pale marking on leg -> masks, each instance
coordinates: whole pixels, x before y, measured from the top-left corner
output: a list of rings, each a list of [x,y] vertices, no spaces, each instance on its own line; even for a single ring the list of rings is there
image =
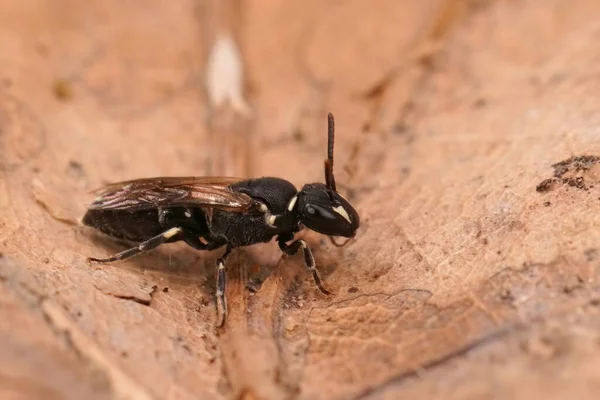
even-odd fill
[[[163,233],[163,236],[165,239],[169,239],[181,232],[181,228],[177,227],[173,227],[175,228],[172,228]]]
[[[311,265],[308,266],[309,270],[311,270],[311,271],[316,269],[316,263],[313,256],[312,252],[309,251],[309,253],[311,261]],[[302,248],[303,248],[303,251],[307,249],[308,249],[308,247],[307,243],[303,240],[299,240],[300,243]]]

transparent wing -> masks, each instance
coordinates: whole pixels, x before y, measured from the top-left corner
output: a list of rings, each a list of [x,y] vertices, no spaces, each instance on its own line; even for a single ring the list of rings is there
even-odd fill
[[[243,212],[257,205],[253,199],[242,193],[233,192],[228,186],[241,180],[240,178],[220,177],[159,177],[126,181],[110,184],[92,192],[98,196],[88,208],[92,210],[125,210],[134,211],[169,206],[206,207],[226,210],[236,212]]]

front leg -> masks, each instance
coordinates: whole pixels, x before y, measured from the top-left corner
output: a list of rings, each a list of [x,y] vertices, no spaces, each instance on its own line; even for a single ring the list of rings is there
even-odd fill
[[[322,293],[328,295],[331,293],[323,287],[321,278],[317,269],[315,261],[312,253],[310,249],[305,241],[301,239],[295,241],[288,245],[286,241],[286,237],[280,235],[278,238],[278,243],[280,248],[285,254],[289,255],[293,255],[301,248],[302,248],[304,255],[305,264],[309,271],[310,271],[317,286]],[[287,239],[290,240],[294,237]]]

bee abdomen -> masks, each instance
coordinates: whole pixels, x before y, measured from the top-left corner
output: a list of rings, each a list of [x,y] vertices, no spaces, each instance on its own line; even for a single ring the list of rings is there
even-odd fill
[[[131,212],[120,210],[88,210],[84,216],[82,222],[86,225],[95,228],[108,235],[115,238],[138,242],[147,240],[161,233],[164,229],[161,228],[156,210],[147,210]]]

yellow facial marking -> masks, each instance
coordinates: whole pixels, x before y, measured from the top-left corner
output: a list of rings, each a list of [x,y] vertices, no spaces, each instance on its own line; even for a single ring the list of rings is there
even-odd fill
[[[334,212],[335,212],[341,216],[349,223],[351,223],[351,220],[348,213],[347,212],[342,206],[338,206],[332,208]]]

